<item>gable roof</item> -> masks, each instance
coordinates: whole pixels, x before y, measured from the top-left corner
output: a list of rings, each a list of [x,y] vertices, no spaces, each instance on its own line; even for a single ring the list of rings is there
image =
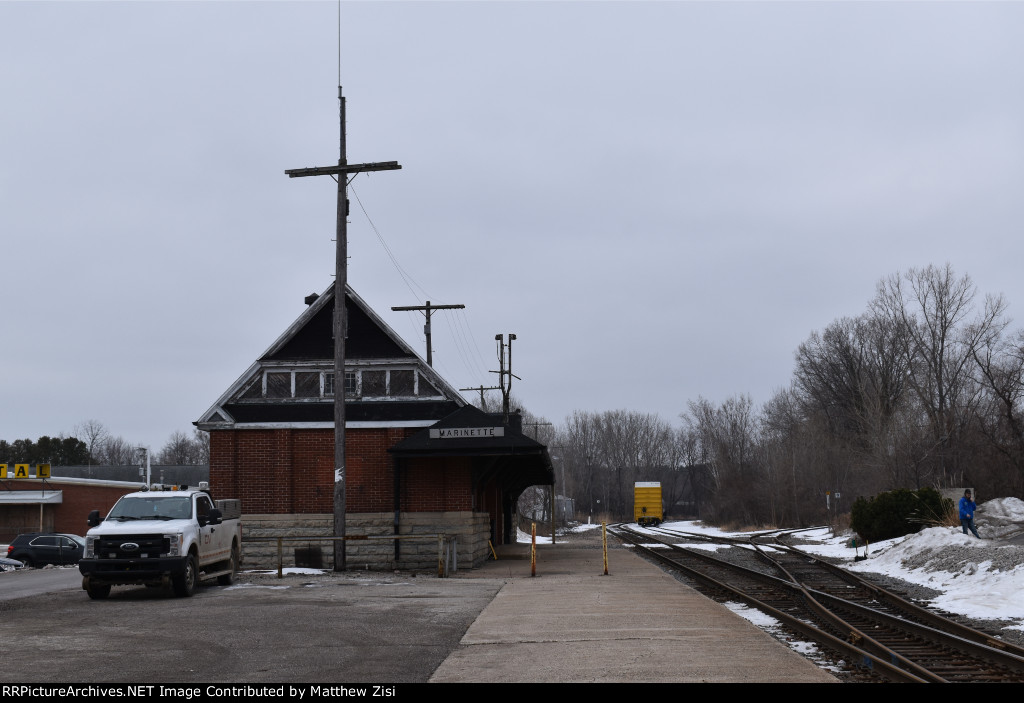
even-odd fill
[[[244,425],[248,427],[333,427],[333,396],[300,399],[259,397],[251,392],[256,383],[262,383],[264,371],[298,369],[333,374],[334,352],[333,328],[334,290],[332,285],[305,309],[299,316],[216,401],[195,423],[201,430],[222,429]],[[401,368],[415,370],[420,380],[421,397],[356,399],[346,402],[346,426],[426,426],[467,404],[458,392],[430,366],[347,285],[346,304],[348,316],[348,331],[346,335],[346,369]]]
[[[334,355],[333,331],[334,291],[333,285],[315,300],[279,338],[259,357],[260,361],[304,360],[308,359],[333,361]],[[348,318],[348,330],[346,336],[346,361],[363,359],[404,358],[422,361],[416,352],[383,321],[348,285],[346,295]]]

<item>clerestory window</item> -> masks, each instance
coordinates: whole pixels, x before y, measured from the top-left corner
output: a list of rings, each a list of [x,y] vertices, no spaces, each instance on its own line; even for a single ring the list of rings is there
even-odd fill
[[[345,372],[345,397],[356,399],[421,398],[437,397],[443,395],[415,369],[360,368]],[[239,395],[240,400],[277,399],[314,400],[334,397],[334,372],[303,369],[288,370],[276,369],[266,370]]]

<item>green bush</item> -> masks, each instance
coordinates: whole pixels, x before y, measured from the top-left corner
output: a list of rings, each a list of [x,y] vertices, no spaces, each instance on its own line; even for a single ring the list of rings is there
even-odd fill
[[[861,537],[869,542],[892,538],[916,532],[928,526],[943,524],[943,519],[953,502],[944,498],[933,488],[923,488],[917,491],[898,489],[867,499],[860,497],[854,502],[851,512],[851,526]]]

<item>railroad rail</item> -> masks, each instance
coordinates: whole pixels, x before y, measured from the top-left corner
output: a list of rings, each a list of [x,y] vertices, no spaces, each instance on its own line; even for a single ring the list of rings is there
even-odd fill
[[[747,539],[715,537],[659,529],[640,532],[627,525],[613,525],[612,532],[640,552],[697,582],[700,591],[718,600],[738,600],[771,615],[788,628],[841,659],[856,664],[859,679],[915,682],[972,682],[989,681],[1024,682],[1024,649],[1005,643],[913,604],[890,592],[787,545],[778,544],[774,533],[763,533]],[[678,545],[681,539],[745,548],[762,566],[758,569],[747,568],[716,557],[703,550]]]

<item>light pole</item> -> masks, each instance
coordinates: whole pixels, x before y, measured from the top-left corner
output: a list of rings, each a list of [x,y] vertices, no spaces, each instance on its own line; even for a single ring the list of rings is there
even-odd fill
[[[149,490],[151,486],[151,477],[150,454],[149,447],[139,447],[138,451],[144,454],[145,458],[145,465],[144,469],[145,473],[145,486],[146,490]],[[143,467],[140,467],[140,476],[143,472]]]

